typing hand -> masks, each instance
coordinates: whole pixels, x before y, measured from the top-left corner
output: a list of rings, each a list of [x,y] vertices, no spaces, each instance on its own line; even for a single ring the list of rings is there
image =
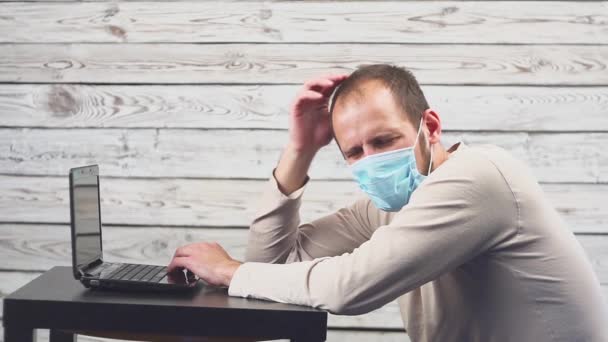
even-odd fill
[[[239,261],[232,259],[224,249],[219,244],[215,243],[202,242],[186,245],[178,248],[175,253],[168,267],[168,272],[186,269],[194,274],[209,284],[217,286],[229,286],[233,275],[236,270],[241,264]]]

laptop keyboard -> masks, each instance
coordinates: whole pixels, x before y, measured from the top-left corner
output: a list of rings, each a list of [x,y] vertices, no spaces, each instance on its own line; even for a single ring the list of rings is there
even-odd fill
[[[106,277],[106,279],[123,280],[147,282],[151,282],[155,283],[160,281],[167,273],[166,267],[162,266],[151,265],[135,264],[123,264],[113,272]]]

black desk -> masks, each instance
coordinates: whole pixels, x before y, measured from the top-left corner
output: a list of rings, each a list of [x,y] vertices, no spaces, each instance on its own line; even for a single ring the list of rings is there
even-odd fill
[[[35,337],[34,329],[50,329],[51,342],[74,341],[75,332],[120,332],[142,334],[192,336],[214,336],[247,337],[260,339],[290,339],[294,341],[324,341],[326,337],[327,312],[302,306],[228,296],[226,288],[215,288],[200,284],[194,291],[187,293],[134,293],[88,290],[73,278],[70,267],[55,267],[5,298],[3,323],[5,342],[32,342]]]

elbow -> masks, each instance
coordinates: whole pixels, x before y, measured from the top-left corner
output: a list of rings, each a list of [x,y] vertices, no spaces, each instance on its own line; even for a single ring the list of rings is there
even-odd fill
[[[344,301],[338,300],[330,300],[324,305],[323,309],[327,311],[332,314],[339,315],[348,315],[349,309],[348,311],[348,307]]]
[[[332,300],[326,304],[325,310],[332,314],[339,315],[359,315],[367,313],[368,311],[361,308],[345,301],[336,300]]]
[[[331,286],[328,281],[315,282],[310,284],[309,291],[312,306],[325,310],[333,314],[340,315],[359,315],[368,313],[381,307],[391,300],[379,297],[377,293],[371,293],[370,289],[365,290],[365,286],[354,287],[352,286]]]
[[[250,233],[246,250],[245,257],[245,262],[260,262],[276,264],[285,264],[294,262],[303,261],[301,253],[302,250],[297,240],[291,241],[285,238],[266,241],[257,237]]]
[[[316,304],[315,307],[325,310],[332,314],[339,315],[359,315],[367,313],[373,310],[367,308],[360,302],[353,299],[343,295],[334,294],[332,295],[327,295]]]
[[[244,262],[258,262],[276,264],[283,264],[291,250],[288,245],[287,246],[283,240],[272,240],[265,236],[260,236],[250,231],[246,248]]]

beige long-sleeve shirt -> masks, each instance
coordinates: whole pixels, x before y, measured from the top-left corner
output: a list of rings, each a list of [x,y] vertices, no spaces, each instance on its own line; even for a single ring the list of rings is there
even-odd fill
[[[256,298],[317,307],[338,314],[354,315],[369,312],[397,299],[408,334],[413,341],[608,341],[608,309],[597,278],[584,251],[571,231],[548,201],[528,168],[504,150],[493,145],[467,146],[462,143],[451,146],[449,158],[429,175],[412,194],[410,202],[399,211],[391,213],[378,210],[365,195],[335,213],[301,224],[298,213],[305,185],[288,196],[280,192],[275,178],[271,175],[250,229],[246,260],[235,273],[229,288],[229,295]]]

